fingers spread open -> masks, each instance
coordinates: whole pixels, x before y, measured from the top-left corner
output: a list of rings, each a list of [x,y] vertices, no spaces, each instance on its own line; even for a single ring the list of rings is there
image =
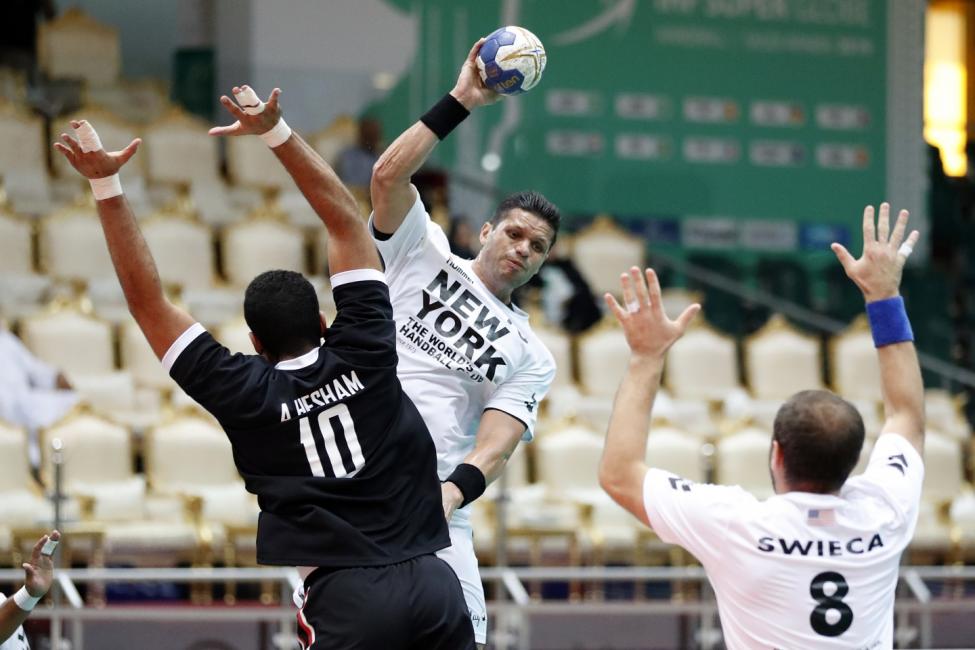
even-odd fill
[[[627,310],[632,312],[639,308],[639,304],[635,290],[633,281],[629,273],[621,274],[622,295],[624,304]]]
[[[279,98],[281,94],[281,90],[278,88],[274,88],[271,93],[267,101],[267,105],[270,109],[275,110],[278,108]]]
[[[898,215],[893,231],[890,237],[890,245],[896,249],[901,245],[904,235],[909,217],[909,214],[907,210],[901,210]]]
[[[239,120],[245,115],[244,111],[232,100],[224,94],[220,99],[221,104],[236,118]]]
[[[61,153],[73,164],[75,163],[76,159],[72,151],[66,146],[56,141],[53,145],[55,149]]]
[[[849,272],[850,267],[855,263],[855,259],[844,246],[838,243],[831,244],[831,249],[834,253],[845,270]]]
[[[618,303],[614,296],[607,292],[604,296],[604,300],[607,306],[621,324],[628,314]]]
[[[131,143],[122,150],[113,155],[118,156],[120,165],[124,165],[136,152],[141,142],[141,138],[135,138]]]
[[[635,289],[635,296],[639,306],[650,306],[650,297],[641,270],[635,266],[630,269],[630,277]]]
[[[877,223],[877,241],[884,244],[888,243],[890,230],[889,219],[889,205],[886,201],[880,204],[879,217]]]
[[[662,299],[661,290],[658,277],[653,269],[647,268],[645,273],[649,296],[649,303],[652,309],[656,311],[662,311]]]
[[[683,334],[696,315],[699,313],[701,308],[699,304],[695,303],[687,307],[678,318],[676,322],[680,333]]]
[[[67,145],[75,156],[78,156],[82,154],[82,151],[77,141],[73,138],[66,134],[62,133],[61,135],[61,139],[64,144]]]
[[[225,126],[212,127],[208,132],[209,135],[217,136],[224,135],[234,135],[241,129],[241,123],[237,121],[232,124]]]

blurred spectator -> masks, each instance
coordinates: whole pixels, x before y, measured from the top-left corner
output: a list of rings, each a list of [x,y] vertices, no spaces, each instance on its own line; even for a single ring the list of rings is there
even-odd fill
[[[44,20],[55,18],[56,12],[53,0],[5,0],[3,3],[4,19],[0,28],[0,65],[16,68],[33,74],[36,57],[36,44],[38,28],[38,15]]]
[[[378,120],[371,118],[362,118],[358,125],[358,140],[355,146],[347,148],[339,153],[336,170],[340,178],[351,187],[368,188],[371,180],[372,168],[381,152],[382,127]]]
[[[65,376],[58,370],[35,357],[14,334],[0,326],[0,419],[27,429],[30,435],[30,460],[35,467],[39,465],[40,458],[37,437],[38,429],[51,425],[75,405],[79,399]]]
[[[448,231],[448,240],[451,252],[465,259],[474,259],[479,248],[474,231],[466,217],[460,216],[455,216],[450,219]]]
[[[551,251],[547,260],[537,275],[525,285],[525,289],[540,291],[542,310],[548,322],[557,324],[570,333],[581,333],[601,321],[602,311],[587,282],[568,254],[568,250],[562,241],[558,241]],[[524,293],[516,297],[518,301],[525,301]]]

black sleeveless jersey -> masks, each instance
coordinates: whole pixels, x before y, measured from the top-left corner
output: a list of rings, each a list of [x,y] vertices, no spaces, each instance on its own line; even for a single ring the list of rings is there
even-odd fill
[[[436,468],[435,449],[427,427],[398,381],[395,329],[387,286],[379,271],[356,270],[333,277],[333,291],[338,311],[321,347],[273,366],[258,355],[231,354],[197,323],[174,343],[163,360],[180,386],[218,419],[231,441],[235,463],[249,491],[257,495],[261,511],[257,537],[257,557],[260,564],[335,567],[387,565],[436,551],[449,545]]]

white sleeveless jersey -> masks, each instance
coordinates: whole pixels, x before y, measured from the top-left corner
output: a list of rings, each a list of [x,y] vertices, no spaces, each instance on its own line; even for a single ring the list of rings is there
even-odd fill
[[[445,233],[431,220],[418,196],[403,222],[388,239],[375,241],[383,258],[397,330],[398,375],[405,390],[425,420],[437,448],[439,477],[444,480],[473,449],[480,416],[487,409],[501,410],[526,424],[525,441],[531,440],[540,402],[554,379],[555,365],[552,355],[531,330],[526,313],[497,299],[474,273],[471,262],[451,254]],[[465,508],[454,516],[463,522],[469,519]],[[370,232],[376,233],[370,217]]]
[[[696,484],[658,469],[649,470],[644,481],[644,499],[649,521],[662,540],[683,546],[703,563],[716,595],[725,641],[729,650],[837,648],[876,650],[893,648],[893,607],[900,555],[912,538],[917,519],[924,470],[921,457],[903,436],[887,433],[878,439],[865,472],[846,481],[839,496],[796,492],[785,493],[760,501],[739,487]]]

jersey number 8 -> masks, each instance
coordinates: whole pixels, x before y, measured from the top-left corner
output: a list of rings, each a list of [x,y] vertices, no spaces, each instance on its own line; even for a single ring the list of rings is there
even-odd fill
[[[365,462],[349,409],[345,404],[340,403],[335,406],[299,420],[300,438],[313,476],[325,477],[326,475],[318,449],[317,439],[321,440],[333,474],[335,478],[351,478],[361,469]],[[344,460],[339,447],[339,435],[348,452],[348,459]]]
[[[854,616],[851,608],[843,600],[850,590],[844,576],[836,572],[827,571],[819,574],[814,577],[810,585],[810,594],[817,603],[817,606],[810,615],[810,625],[817,634],[829,637],[839,636],[849,629],[852,624]],[[830,610],[834,610],[839,613],[839,618],[833,623],[829,622],[827,615]],[[825,593],[825,583],[833,583],[835,590],[830,596]]]

